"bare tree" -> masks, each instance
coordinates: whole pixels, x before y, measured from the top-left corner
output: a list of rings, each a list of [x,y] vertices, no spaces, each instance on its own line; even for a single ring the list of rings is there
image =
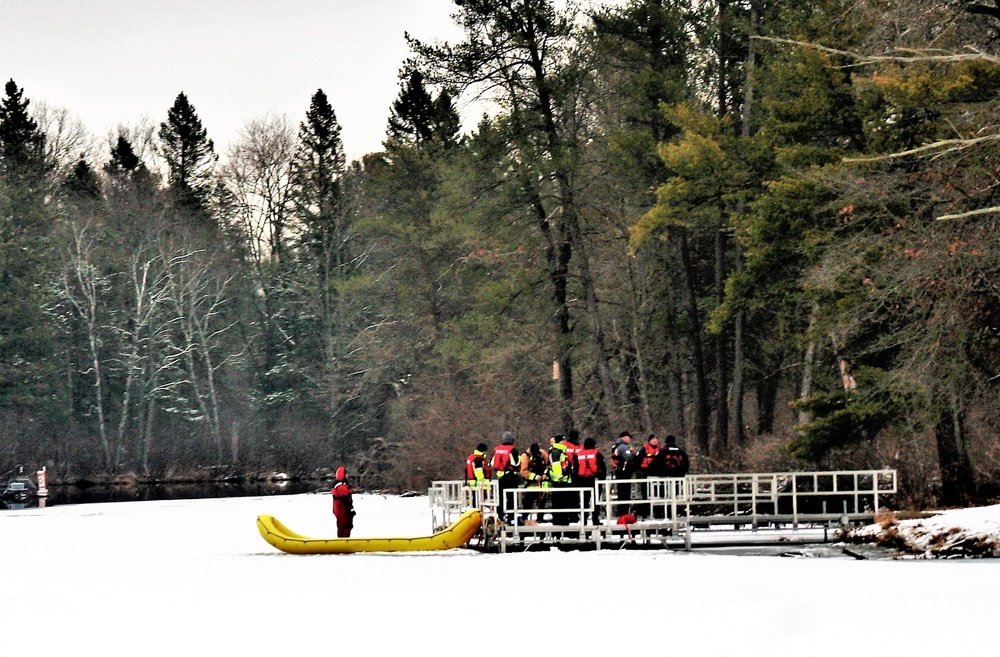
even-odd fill
[[[117,467],[120,445],[112,440],[108,432],[106,416],[105,385],[101,350],[102,334],[102,297],[110,282],[101,272],[95,261],[96,257],[97,240],[91,225],[73,222],[70,226],[72,233],[65,263],[61,276],[61,290],[63,298],[73,309],[83,328],[87,340],[89,367],[86,373],[92,375],[94,388],[93,410],[96,415],[98,433],[103,454],[105,467],[112,471]]]
[[[99,145],[80,120],[70,115],[69,110],[39,101],[35,103],[33,117],[38,124],[38,128],[45,136],[45,159],[54,167],[53,171],[56,181],[65,178],[76,164],[81,160],[95,161],[99,156]]]
[[[127,289],[128,309],[126,320],[116,327],[119,338],[118,363],[125,373],[116,443],[124,446],[130,417],[134,414],[138,428],[136,446],[140,465],[145,475],[150,473],[150,456],[153,438],[153,418],[157,401],[180,382],[162,373],[181,367],[188,350],[164,350],[160,348],[168,344],[170,332],[181,318],[167,313],[170,289],[167,274],[159,254],[151,253],[150,245],[140,245],[139,249],[130,257],[126,274],[128,281]],[[132,402],[133,393],[138,393],[136,401]]]
[[[243,129],[239,141],[228,150],[228,161],[222,171],[232,204],[233,217],[248,255],[259,269],[268,260],[281,261],[291,229],[292,197],[291,169],[296,143],[296,133],[286,116],[269,115],[249,122]]]
[[[224,339],[235,324],[226,317],[225,308],[230,302],[229,289],[232,278],[218,274],[217,268],[203,252],[182,249],[171,253],[168,249],[163,252],[164,274],[168,292],[164,300],[176,317],[175,329],[171,346],[172,358],[183,360],[183,379],[170,387],[171,396],[176,405],[170,410],[181,413],[190,420],[207,423],[210,442],[217,458],[224,455],[220,416],[219,372],[234,356],[227,351]],[[192,398],[183,397],[183,390],[190,391]]]

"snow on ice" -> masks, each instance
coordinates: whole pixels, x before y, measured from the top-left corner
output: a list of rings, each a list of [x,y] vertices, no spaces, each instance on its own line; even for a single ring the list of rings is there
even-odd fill
[[[406,655],[517,652],[521,653],[751,655],[933,654],[937,652],[992,655],[1000,606],[1000,570],[993,559],[859,560],[848,558],[785,558],[655,550],[486,554],[464,549],[434,553],[297,556],[280,553],[262,540],[254,524],[257,514],[270,513],[296,531],[319,538],[336,535],[328,494],[97,504],[0,511],[0,586],[5,604],[0,620],[3,653],[61,655],[79,651],[115,655],[133,651],[146,655],[236,655],[291,654]],[[928,519],[900,521],[890,526],[924,554],[949,541],[996,540],[1000,532],[1000,506],[946,512]],[[428,534],[431,523],[427,497],[357,495],[356,536],[414,536]],[[875,525],[864,530],[874,534],[888,529]]]

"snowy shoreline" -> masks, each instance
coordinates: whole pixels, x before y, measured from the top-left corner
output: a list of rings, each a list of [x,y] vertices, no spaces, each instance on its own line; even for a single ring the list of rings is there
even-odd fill
[[[937,558],[1000,557],[1000,504],[991,506],[939,511],[929,517],[910,519],[898,519],[896,513],[888,513],[878,522],[855,530],[849,533],[846,541],[854,543],[871,543],[896,550],[898,554],[894,558],[932,559]]]

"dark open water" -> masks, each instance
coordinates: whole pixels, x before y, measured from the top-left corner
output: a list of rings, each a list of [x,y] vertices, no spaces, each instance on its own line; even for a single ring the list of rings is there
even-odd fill
[[[296,494],[327,489],[317,482],[270,482],[249,484],[206,483],[192,484],[147,484],[131,486],[112,486],[98,485],[85,487],[67,486],[49,486],[47,498],[32,499],[25,503],[0,500],[0,510],[45,507],[61,505],[110,502],[147,501],[216,498]]]

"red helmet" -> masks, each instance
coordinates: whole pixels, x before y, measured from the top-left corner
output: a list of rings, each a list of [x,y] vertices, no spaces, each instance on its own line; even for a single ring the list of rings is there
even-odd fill
[[[345,481],[347,477],[346,469],[342,466],[337,469],[335,477],[337,481]]]

